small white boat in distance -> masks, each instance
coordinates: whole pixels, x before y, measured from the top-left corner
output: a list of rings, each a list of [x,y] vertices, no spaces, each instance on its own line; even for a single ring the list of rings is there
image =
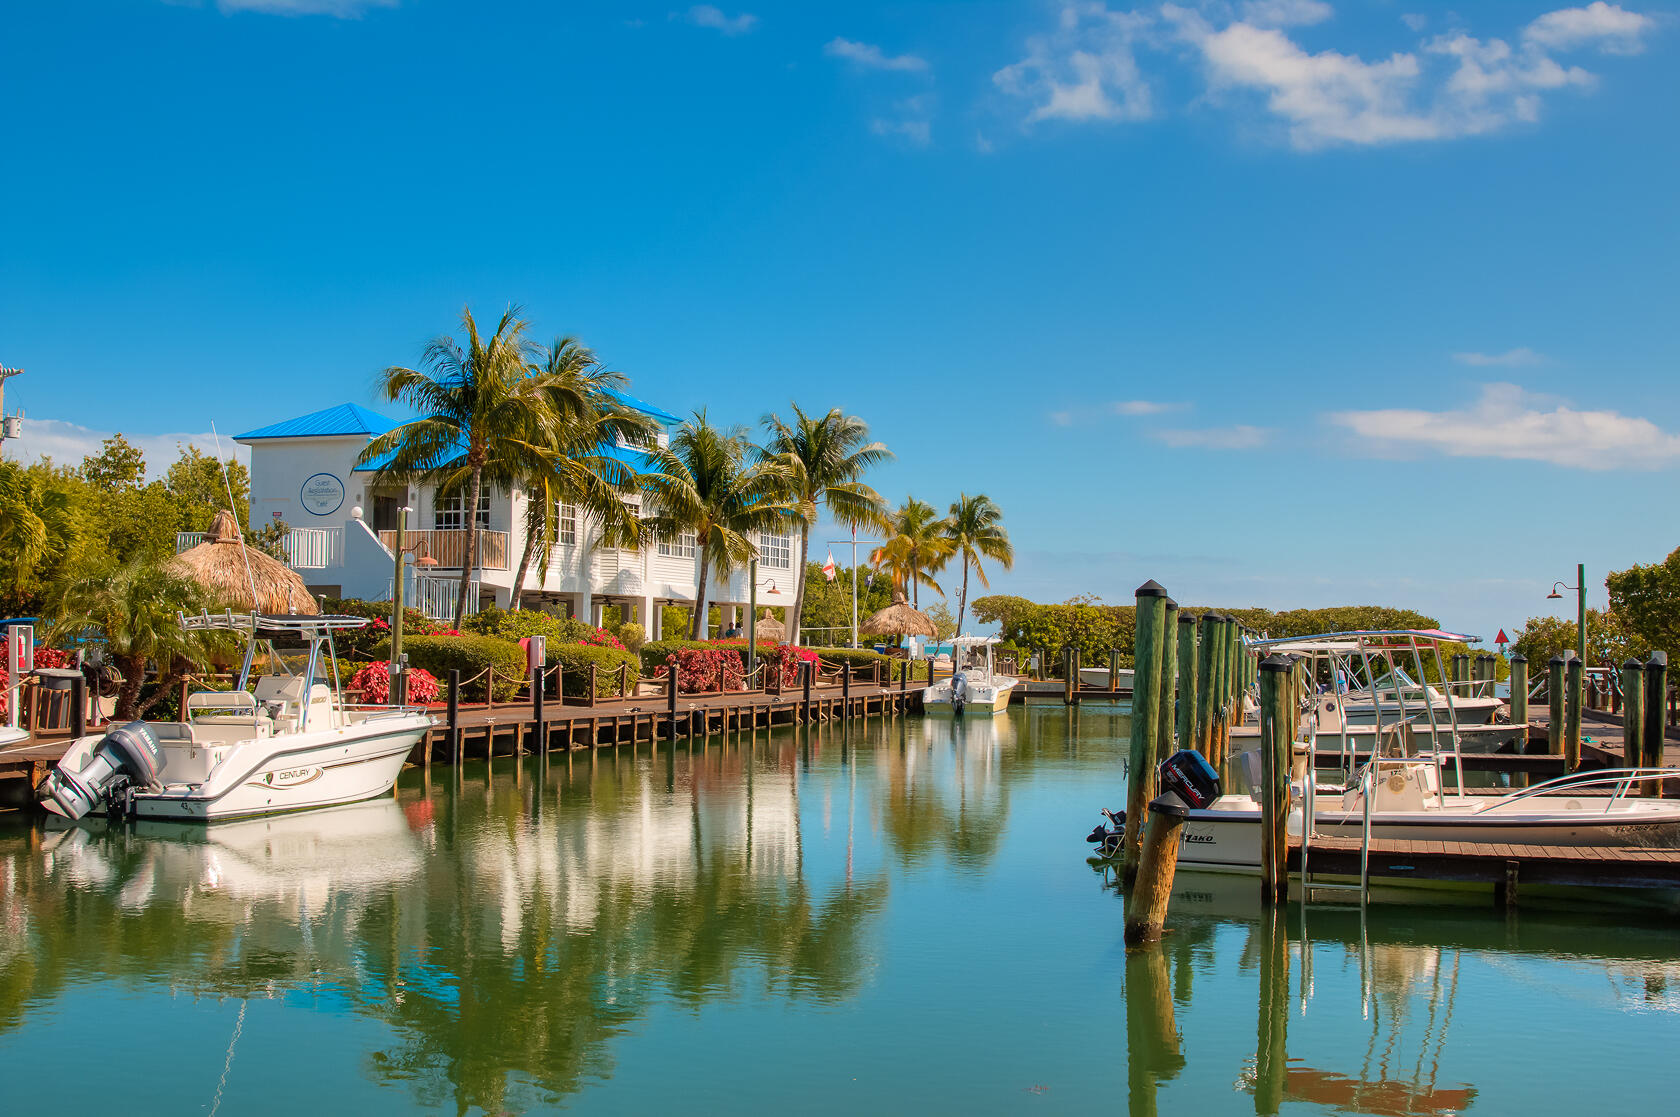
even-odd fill
[[[959,636],[953,639],[953,675],[933,682],[923,693],[924,711],[931,713],[991,715],[1006,711],[1011,692],[1019,681],[1013,676],[999,674],[994,671],[992,649],[999,641],[999,637]]]
[[[1106,667],[1080,667],[1079,672],[1079,681],[1082,686],[1100,690],[1131,689],[1134,672],[1130,669],[1120,669],[1114,672],[1112,680],[1110,669]]]
[[[183,628],[238,633],[248,640],[239,682],[232,692],[189,693],[182,722],[133,722],[76,740],[38,789],[44,808],[72,820],[96,810],[136,818],[211,821],[355,802],[390,792],[410,751],[434,722],[422,708],[343,704],[339,697],[338,666],[331,633],[366,626],[360,617],[227,614],[182,617]],[[274,643],[289,640],[306,646],[301,672],[292,674]],[[265,652],[267,674],[252,677],[258,652]]]

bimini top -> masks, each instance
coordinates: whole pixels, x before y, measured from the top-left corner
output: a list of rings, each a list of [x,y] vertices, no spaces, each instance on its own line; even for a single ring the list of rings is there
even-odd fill
[[[1000,643],[1002,639],[998,636],[964,636],[958,635],[946,641],[939,641],[935,643],[947,643],[955,646],[966,647],[981,646]]]
[[[371,623],[368,618],[344,615],[254,614],[226,611],[216,614],[202,612],[195,616],[178,614],[182,628],[191,631],[227,631],[247,633],[263,632],[317,635],[330,631],[360,629]]]
[[[1480,636],[1455,633],[1439,629],[1421,630],[1357,630],[1296,637],[1279,638],[1249,641],[1250,647],[1284,651],[1353,651],[1380,645],[1406,644],[1413,640],[1425,643],[1456,642],[1480,643]]]

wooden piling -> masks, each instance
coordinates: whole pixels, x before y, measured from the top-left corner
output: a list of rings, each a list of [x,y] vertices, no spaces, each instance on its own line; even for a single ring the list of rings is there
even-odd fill
[[[1287,898],[1287,851],[1285,826],[1289,795],[1289,758],[1293,737],[1290,705],[1292,685],[1290,676],[1295,668],[1287,656],[1273,654],[1259,663],[1261,782],[1261,895],[1265,904],[1281,902]]]
[[[1211,764],[1215,761],[1212,745],[1211,727],[1213,722],[1214,684],[1214,632],[1217,626],[1216,615],[1209,613],[1200,618],[1197,646],[1197,693],[1194,736],[1195,746]]]
[[[811,692],[816,666],[815,662],[802,662],[803,669],[802,676],[803,693],[802,718],[804,722],[809,723],[812,719],[812,707]]]
[[[1129,947],[1160,940],[1172,891],[1180,842],[1180,832],[1189,811],[1174,795],[1162,795],[1147,803],[1148,817],[1135,881],[1127,897],[1124,942]]]
[[[545,666],[538,663],[531,672],[530,686],[534,735],[534,746],[539,753],[547,752],[547,730],[545,716]]]
[[[1127,816],[1123,839],[1123,884],[1129,887],[1136,877],[1141,857],[1148,802],[1155,798],[1155,770],[1159,725],[1160,673],[1167,594],[1162,586],[1151,579],[1136,590],[1136,627],[1128,777]]]
[[[850,685],[851,669],[850,662],[846,661],[841,664],[842,718],[849,718],[851,714]]]
[[[1549,707],[1547,733],[1549,755],[1562,755],[1565,714],[1565,661],[1562,655],[1554,655],[1548,662],[1548,697]]]
[[[459,723],[460,669],[449,669],[447,679],[446,720],[446,730],[452,761],[458,765],[462,758],[462,739]]]
[[[1623,706],[1624,750],[1623,767],[1642,767],[1648,765],[1644,737],[1645,723],[1643,702],[1645,687],[1644,666],[1635,658],[1630,657],[1621,667],[1621,687],[1624,697]],[[1645,793],[1642,786],[1639,793]],[[1660,756],[1660,743],[1657,750]]]
[[[70,699],[71,705],[71,731],[73,739],[79,739],[87,734],[87,713],[86,680],[79,674],[71,679]],[[180,715],[184,721],[187,715],[184,707]]]
[[[1663,651],[1654,651],[1644,666],[1644,726],[1642,734],[1642,757],[1646,766],[1662,766],[1668,715],[1666,672],[1668,659]],[[1660,781],[1652,781],[1644,786],[1644,794],[1651,796],[1661,796],[1662,788]]]
[[[1529,716],[1528,699],[1528,659],[1518,652],[1510,657],[1510,721],[1516,725],[1526,725]]]
[[[1064,706],[1072,706],[1075,700],[1076,676],[1073,665],[1073,649],[1071,644],[1063,647],[1062,661],[1064,700]]]
[[[1162,651],[1159,670],[1160,686],[1155,761],[1158,764],[1172,754],[1174,748],[1176,668],[1177,664],[1178,604],[1169,597],[1165,603],[1165,611],[1162,623]],[[1118,689],[1111,673],[1109,690]]]
[[[1178,618],[1178,632],[1176,637],[1177,673],[1176,730],[1179,748],[1196,748],[1195,736],[1197,691],[1197,664],[1196,617],[1182,611]]]
[[[1567,665],[1568,676],[1566,722],[1563,743],[1564,767],[1566,772],[1573,772],[1579,769],[1581,756],[1582,716],[1584,689],[1584,662],[1578,657],[1571,657]]]
[[[667,722],[669,740],[677,740],[678,727],[676,707],[677,703],[678,677],[676,656],[672,654],[667,657],[666,690]]]

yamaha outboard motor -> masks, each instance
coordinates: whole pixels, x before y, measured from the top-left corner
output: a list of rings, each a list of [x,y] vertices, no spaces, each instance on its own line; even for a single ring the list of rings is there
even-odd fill
[[[959,672],[953,675],[951,694],[952,707],[955,714],[962,714],[966,705],[967,691],[966,674]]]
[[[75,772],[60,764],[40,784],[39,795],[45,808],[68,819],[78,820],[103,803],[119,809],[126,805],[129,787],[154,785],[161,766],[161,750],[157,738],[145,721],[135,721],[110,730],[92,750],[87,763]]]

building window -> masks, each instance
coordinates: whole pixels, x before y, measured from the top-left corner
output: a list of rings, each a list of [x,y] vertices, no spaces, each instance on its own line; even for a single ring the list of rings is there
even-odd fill
[[[671,557],[693,559],[697,553],[698,546],[696,533],[689,531],[684,531],[673,540],[666,540],[658,543],[658,554],[663,557]]]
[[[792,564],[792,542],[790,536],[766,533],[759,536],[759,557],[761,565],[772,568],[783,569],[790,569]]]
[[[560,545],[575,545],[577,541],[578,511],[576,505],[564,502],[555,502],[555,542]]]
[[[465,502],[464,496],[460,494],[439,495],[434,502],[434,530],[462,530],[466,527],[464,514]],[[490,496],[487,491],[481,493],[476,518],[478,527],[482,530],[487,530],[490,525]]]

